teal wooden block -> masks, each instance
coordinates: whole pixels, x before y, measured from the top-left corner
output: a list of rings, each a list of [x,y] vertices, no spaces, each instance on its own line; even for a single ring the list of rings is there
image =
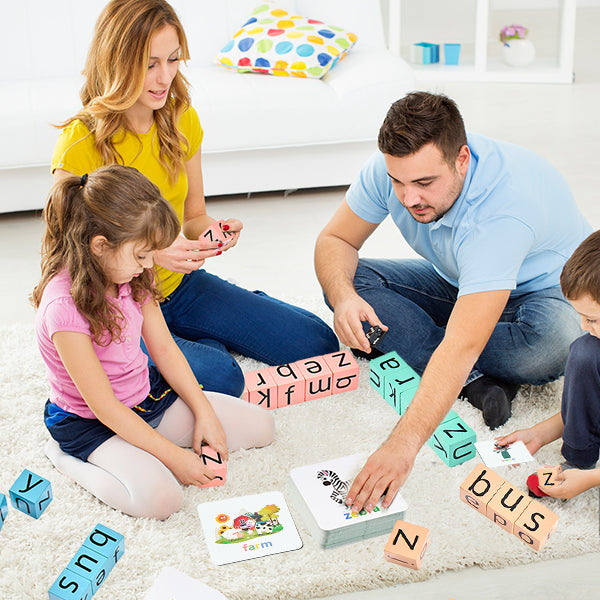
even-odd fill
[[[443,419],[441,424],[443,424],[456,418],[460,418],[458,414],[452,408]]]
[[[391,376],[393,372],[408,367],[407,363],[394,351],[371,360],[369,364],[370,372],[370,385],[385,399],[385,376]]]
[[[77,551],[67,566],[67,570],[80,576],[86,579],[90,582],[92,589],[92,593],[95,594],[110,572],[115,564],[112,557],[108,557],[93,550],[83,544]]]
[[[2,529],[8,513],[8,506],[7,502],[6,497],[5,495],[0,493],[0,530]]]
[[[83,545],[104,556],[112,559],[113,565],[123,556],[125,549],[125,545],[124,536],[103,525],[98,523],[94,529],[86,539]]]
[[[25,469],[10,488],[9,493],[11,502],[15,508],[35,518],[39,518],[49,504],[52,499],[52,491],[50,482],[46,479],[26,469]]]
[[[93,597],[92,585],[90,581],[84,577],[67,569],[65,569],[58,577],[49,590],[49,600],[89,600]]]
[[[462,463],[474,457],[476,453],[474,443],[476,440],[476,434],[457,414],[456,418],[445,421],[437,428],[432,436],[427,443],[446,464],[451,467]]]
[[[420,383],[420,377],[410,366],[406,366],[392,371],[385,374],[385,394],[384,398],[391,404],[391,399],[395,399],[394,409],[401,415],[403,414],[415,395]]]

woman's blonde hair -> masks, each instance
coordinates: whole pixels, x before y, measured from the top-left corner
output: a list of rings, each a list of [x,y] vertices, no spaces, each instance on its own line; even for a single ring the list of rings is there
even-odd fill
[[[104,8],[98,19],[83,72],[86,81],[80,92],[83,109],[60,126],[64,127],[79,118],[95,136],[95,144],[104,164],[122,164],[122,158],[116,149],[114,135],[126,129],[125,111],[132,107],[142,93],[149,62],[151,40],[153,35],[166,26],[172,26],[176,30],[180,45],[179,58],[185,61],[189,59],[188,45],[184,30],[173,8],[163,0],[111,0]],[[160,159],[167,169],[172,182],[176,181],[180,171],[184,168],[184,158],[188,148],[188,141],[178,129],[177,124],[182,113],[190,106],[189,83],[178,69],[168,92],[167,100],[161,109],[154,111],[154,115],[160,150]]]
[[[106,345],[121,338],[123,316],[115,304],[107,298],[106,291],[111,282],[97,256],[92,252],[91,243],[96,236],[104,236],[110,251],[118,251],[125,243],[134,242],[147,251],[164,249],[173,243],[180,231],[180,225],[174,210],[162,196],[158,188],[135,168],[110,164],[82,177],[71,175],[61,179],[51,188],[43,216],[46,225],[42,241],[41,280],[32,292],[31,302],[38,309],[47,283],[62,270],[67,270],[72,282],[71,294],[78,310],[89,322],[92,336],[98,344]],[[141,275],[133,278],[131,284],[133,299],[140,303],[150,295],[155,302],[162,298],[155,285],[153,271],[145,268]]]

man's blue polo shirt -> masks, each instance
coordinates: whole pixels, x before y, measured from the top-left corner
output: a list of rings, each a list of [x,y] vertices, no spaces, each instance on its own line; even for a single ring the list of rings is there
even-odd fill
[[[438,221],[426,224],[418,223],[401,204],[394,193],[382,153],[376,153],[367,163],[349,189],[346,198],[348,205],[357,216],[371,223],[381,223],[389,213],[410,246],[421,256],[431,262],[440,276],[459,289],[459,295],[488,291],[510,289],[513,296],[557,286],[564,263],[592,229],[577,207],[567,183],[552,165],[536,153],[521,147],[475,134],[468,134],[468,141],[471,157],[461,194],[449,211]]]

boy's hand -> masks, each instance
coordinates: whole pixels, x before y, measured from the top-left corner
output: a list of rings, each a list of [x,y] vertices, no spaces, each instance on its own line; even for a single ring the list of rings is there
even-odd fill
[[[507,435],[496,438],[495,439],[496,444],[501,447],[505,447],[517,441],[522,441],[531,455],[535,454],[543,445],[543,444],[536,434],[534,428],[529,428],[516,431]]]
[[[563,499],[570,499],[584,492],[598,484],[598,478],[600,473],[600,469],[583,470],[581,469],[569,469],[560,471],[556,477],[557,481],[562,482],[558,485],[552,486],[545,486],[540,484],[539,488],[547,494],[552,497]]]

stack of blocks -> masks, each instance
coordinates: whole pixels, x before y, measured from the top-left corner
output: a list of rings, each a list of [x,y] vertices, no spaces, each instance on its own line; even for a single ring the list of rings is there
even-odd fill
[[[88,600],[95,594],[124,552],[124,536],[98,523],[94,529],[75,554],[73,558],[62,572],[49,590],[49,600]]]
[[[52,491],[50,482],[46,479],[26,469],[25,469],[10,488],[9,493],[11,502],[16,509],[35,518],[39,518],[49,504],[52,499]]]
[[[540,550],[557,527],[559,517],[552,511],[536,500],[530,498],[494,472],[490,470],[480,463],[471,473],[460,486],[460,496],[463,501],[483,514],[508,532],[513,534],[535,550]]]
[[[420,382],[420,377],[396,352],[392,351],[370,361],[370,384],[400,416],[405,412],[416,393]],[[476,454],[475,446],[476,434],[460,417],[455,411],[450,410],[427,443],[442,460],[449,466],[455,466],[473,458]]]
[[[268,409],[274,409],[356,389],[358,385],[359,367],[349,349],[325,355],[245,373],[245,388],[241,399]]]
[[[396,564],[400,564],[417,570],[420,566],[430,541],[429,529],[400,520],[398,520],[395,524],[384,550],[384,556],[387,561]]]
[[[224,485],[227,471],[227,463],[222,458],[219,452],[218,452],[208,445],[202,446],[202,450],[200,457],[204,465],[208,467],[215,475],[213,479],[207,483],[197,487],[204,488]]]

